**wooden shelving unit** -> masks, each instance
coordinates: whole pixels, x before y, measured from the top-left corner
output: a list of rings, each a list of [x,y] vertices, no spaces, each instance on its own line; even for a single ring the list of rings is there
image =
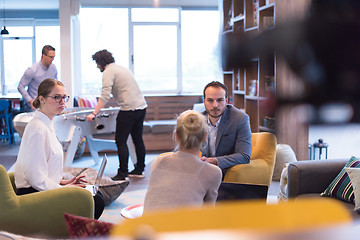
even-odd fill
[[[278,112],[270,112],[266,108],[266,101],[270,94],[281,94],[285,91],[296,91],[291,83],[294,80],[287,77],[296,78],[287,67],[285,62],[277,58],[275,51],[273,55],[261,56],[256,56],[248,61],[248,65],[232,69],[227,69],[223,72],[224,78],[224,84],[229,88],[229,96],[230,102],[236,107],[243,110],[249,115],[252,132],[258,132],[265,131],[275,133],[277,136],[278,143],[289,144],[294,150],[297,155],[298,159],[306,159],[308,146],[308,127],[297,120],[297,116],[292,115],[288,109]],[[293,17],[303,18],[310,3],[310,0],[298,0],[294,1],[284,0],[220,0],[220,9],[222,14],[223,28],[222,34],[235,34],[238,36],[253,36],[284,22]],[[280,87],[280,93],[278,89],[278,84]]]
[[[271,89],[266,83],[270,80],[275,80],[275,72],[274,68],[275,56],[269,59],[263,59],[261,56],[251,59],[247,67],[234,69],[230,69],[224,72],[224,84],[228,86],[230,101],[236,107],[244,110],[250,117],[251,127],[253,132],[266,131],[275,132],[275,129],[263,125],[265,117],[269,117],[274,118],[274,116],[268,116],[261,110],[261,103],[267,95],[267,91],[274,91],[275,88]],[[266,1],[252,0],[222,0],[223,26],[223,34],[227,34],[231,33],[248,35],[257,33],[264,30],[268,27],[273,27],[275,8],[275,4]],[[275,81],[272,85],[275,86]]]

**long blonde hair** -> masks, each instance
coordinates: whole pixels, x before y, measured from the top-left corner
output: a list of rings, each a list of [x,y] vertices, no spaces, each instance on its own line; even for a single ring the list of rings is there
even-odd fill
[[[191,110],[187,110],[180,114],[180,115],[177,119],[177,123],[175,131],[177,138],[176,138],[180,148],[189,149],[194,149],[199,148],[207,135],[208,130],[208,126],[206,120],[204,116],[198,112]]]

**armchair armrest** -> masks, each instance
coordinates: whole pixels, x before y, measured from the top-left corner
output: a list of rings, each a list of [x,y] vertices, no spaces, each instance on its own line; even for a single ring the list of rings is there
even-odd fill
[[[77,187],[65,187],[61,188],[14,197],[11,202],[13,206],[1,210],[1,220],[0,221],[1,229],[18,234],[27,236],[59,238],[63,238],[69,236],[64,216],[64,213],[69,213],[74,215],[92,218],[94,217],[94,203],[92,195],[87,190]]]
[[[268,176],[269,174],[268,165],[265,160],[261,159],[252,159],[249,164],[242,164],[236,165],[232,167],[227,170],[224,178],[224,182],[233,183],[252,184],[267,185],[268,187]]]
[[[290,163],[288,167],[287,184],[287,197],[292,198],[297,196],[301,194],[320,193],[324,191],[339,173],[348,161],[350,159],[328,159],[324,160],[307,160]]]
[[[277,143],[275,135],[267,132],[263,132],[259,133],[252,133],[252,148],[250,160],[249,164],[239,164],[232,167],[228,168],[224,177],[224,182],[236,183],[262,185],[270,186],[271,181],[274,169],[275,162],[276,146]]]

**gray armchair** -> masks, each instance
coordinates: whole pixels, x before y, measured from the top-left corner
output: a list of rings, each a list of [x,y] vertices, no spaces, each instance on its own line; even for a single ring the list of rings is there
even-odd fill
[[[329,185],[336,177],[339,174],[350,158],[348,159],[337,159],[315,160],[307,160],[290,163],[288,167],[287,180],[287,198],[294,198],[321,197],[320,193],[324,192]],[[360,220],[360,215],[354,209],[355,205],[344,201],[338,200],[340,202],[347,208],[354,220]]]
[[[345,165],[350,159],[327,159],[325,160],[307,160],[290,163],[288,167],[287,188],[287,197],[292,198],[296,197],[302,194],[308,194],[319,193],[323,192],[340,172]]]

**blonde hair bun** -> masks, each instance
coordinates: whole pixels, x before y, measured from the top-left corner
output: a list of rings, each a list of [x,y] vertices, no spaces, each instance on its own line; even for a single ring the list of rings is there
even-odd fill
[[[191,110],[187,110],[180,114],[177,120],[176,132],[177,136],[178,143],[180,146],[180,148],[191,149],[195,148],[199,148],[205,137],[208,131],[208,127],[204,116],[198,112]]]

